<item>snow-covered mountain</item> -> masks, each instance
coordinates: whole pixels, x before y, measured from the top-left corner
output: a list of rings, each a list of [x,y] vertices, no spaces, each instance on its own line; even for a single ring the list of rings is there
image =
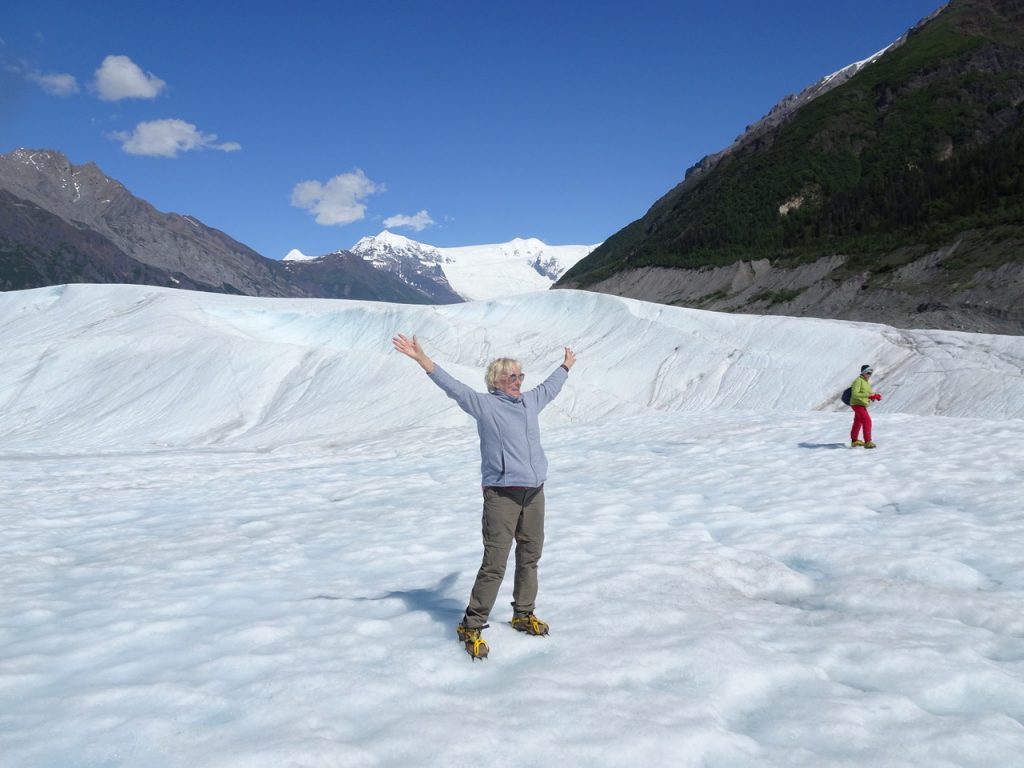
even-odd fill
[[[441,266],[456,291],[470,300],[495,298],[512,294],[547,289],[568,269],[596,248],[600,244],[551,246],[535,238],[523,239],[517,238],[509,242],[496,244],[458,247],[440,249],[446,260]]]
[[[593,250],[599,244],[553,246],[534,238],[524,239],[518,238],[506,243],[440,248],[385,231],[375,236],[361,238],[350,250],[378,268],[395,274],[405,281],[422,289],[430,284],[446,287],[465,300],[484,300],[547,289],[568,269]],[[289,260],[306,260],[310,258],[294,250],[284,259]]]

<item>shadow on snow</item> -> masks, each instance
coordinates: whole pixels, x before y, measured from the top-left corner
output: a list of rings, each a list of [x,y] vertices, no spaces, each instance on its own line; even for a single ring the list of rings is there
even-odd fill
[[[379,601],[394,599],[400,600],[410,612],[425,612],[435,621],[446,625],[457,623],[463,615],[464,605],[446,595],[458,577],[458,573],[453,572],[440,580],[435,586],[423,589],[395,590],[376,597],[359,597],[349,598],[326,594],[319,594],[308,599],[337,600],[350,600],[354,602]]]

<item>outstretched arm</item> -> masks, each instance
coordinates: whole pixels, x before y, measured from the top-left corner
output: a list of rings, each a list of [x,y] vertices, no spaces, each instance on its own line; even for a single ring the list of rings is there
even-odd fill
[[[490,396],[481,394],[454,378],[441,367],[435,365],[429,356],[424,352],[415,335],[411,339],[401,334],[397,334],[392,340],[395,349],[416,361],[429,376],[431,380],[466,412],[475,418],[480,418],[483,411],[482,403],[491,400]]]
[[[428,374],[434,373],[434,364],[430,357],[424,352],[416,336],[414,334],[411,339],[402,334],[398,334],[391,340],[395,349],[416,361]]]
[[[525,398],[531,399],[539,409],[542,409],[558,395],[568,378],[568,371],[576,363],[576,355],[570,347],[564,347],[564,361],[540,384],[524,394]]]
[[[572,367],[576,360],[576,355],[570,347],[564,347],[564,359],[562,365],[567,371]]]

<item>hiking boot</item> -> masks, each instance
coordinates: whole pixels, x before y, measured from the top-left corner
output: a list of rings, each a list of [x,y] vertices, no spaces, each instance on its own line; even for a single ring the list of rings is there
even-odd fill
[[[876,447],[875,443],[871,441],[868,441],[863,443],[863,447],[868,449],[872,449]]]
[[[473,660],[487,658],[489,651],[489,647],[482,637],[480,632],[489,625],[485,625],[480,628],[466,628],[460,623],[456,629],[459,640],[464,643],[467,652]]]
[[[539,619],[532,613],[521,616],[514,616],[511,621],[511,626],[518,631],[537,636],[546,636],[549,632],[549,625]]]
[[[865,446],[865,442],[861,440],[853,440],[851,443],[851,447],[861,447]]]

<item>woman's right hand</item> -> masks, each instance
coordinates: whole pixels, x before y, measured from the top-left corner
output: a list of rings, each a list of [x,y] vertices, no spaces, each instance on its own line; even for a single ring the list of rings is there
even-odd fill
[[[402,334],[398,334],[391,339],[395,349],[416,361],[428,374],[433,372],[433,363],[423,350],[416,336],[414,334],[411,339]]]

